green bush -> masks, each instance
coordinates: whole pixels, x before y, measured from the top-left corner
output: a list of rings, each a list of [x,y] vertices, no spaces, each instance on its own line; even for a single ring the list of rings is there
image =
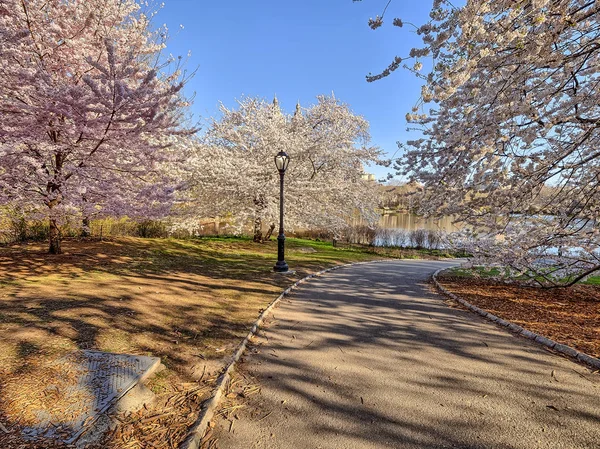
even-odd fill
[[[137,223],[137,236],[144,238],[164,238],[168,236],[168,234],[166,226],[164,222],[153,220],[145,220]]]

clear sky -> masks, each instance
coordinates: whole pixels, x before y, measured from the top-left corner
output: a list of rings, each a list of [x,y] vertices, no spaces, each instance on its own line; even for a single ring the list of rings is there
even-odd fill
[[[391,76],[374,83],[367,83],[364,76],[371,72],[376,73],[387,66],[394,56],[407,56],[410,48],[419,45],[420,40],[408,25],[400,29],[391,25],[392,17],[399,17],[408,22],[421,23],[427,20],[432,1],[393,1],[386,14],[386,24],[374,32],[367,26],[368,19],[382,12],[388,0],[364,0],[360,3],[349,0],[225,0],[217,1],[191,0],[164,0],[164,6],[155,19],[157,24],[165,23],[172,34],[167,49],[171,54],[185,56],[191,52],[187,67],[199,70],[187,87],[188,94],[195,93],[193,113],[203,119],[218,115],[219,102],[234,107],[235,99],[244,96],[258,96],[270,99],[276,94],[283,109],[291,113],[297,100],[305,106],[313,103],[316,95],[334,93],[339,99],[349,104],[355,113],[362,115],[371,123],[372,142],[391,156],[397,149],[396,142],[407,140],[405,115],[418,99],[421,84],[412,74],[400,69]],[[382,178],[390,170],[376,166],[368,170]]]

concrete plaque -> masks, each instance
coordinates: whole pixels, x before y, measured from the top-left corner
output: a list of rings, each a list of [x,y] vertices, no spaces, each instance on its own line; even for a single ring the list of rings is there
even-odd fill
[[[70,354],[64,358],[62,362],[76,367],[76,380],[60,393],[66,397],[65,403],[70,404],[62,411],[59,419],[55,414],[51,415],[43,410],[35,410],[40,425],[25,428],[23,432],[24,436],[32,438],[46,437],[60,440],[68,444],[75,442],[96,420],[102,413],[106,411],[133,387],[138,383],[144,380],[157,369],[160,364],[160,358],[122,354],[116,354],[97,351],[86,350]]]

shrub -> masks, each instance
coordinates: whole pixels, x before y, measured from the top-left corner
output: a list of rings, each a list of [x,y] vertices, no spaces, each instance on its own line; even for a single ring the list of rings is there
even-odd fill
[[[427,233],[427,247],[430,249],[439,249],[441,245],[442,240],[442,236],[441,231],[437,230],[429,230]]]
[[[155,220],[145,220],[137,223],[137,236],[144,238],[163,238],[168,236],[167,229],[165,223]]]
[[[417,249],[421,249],[424,248],[427,241],[427,237],[428,231],[421,229],[416,229],[411,232],[409,237],[410,245],[411,246]]]

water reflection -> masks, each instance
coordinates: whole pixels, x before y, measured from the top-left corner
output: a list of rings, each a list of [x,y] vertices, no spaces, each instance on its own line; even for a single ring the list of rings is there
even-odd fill
[[[392,214],[385,214],[381,216],[378,224],[380,228],[389,229],[400,229],[410,231],[421,229],[436,231],[442,231],[447,233],[459,230],[459,228],[453,222],[453,217],[443,217],[440,219],[427,218],[408,213],[394,213]]]
[[[348,242],[387,247],[403,247],[436,249],[447,248],[449,243],[445,240],[447,235],[460,229],[453,221],[453,217],[444,217],[439,219],[427,218],[410,213],[394,212],[396,213],[383,214],[375,228],[369,227],[366,222],[357,218],[347,236]]]
[[[409,231],[413,231],[421,229],[431,231],[440,231],[447,233],[458,231],[461,228],[453,223],[453,218],[449,216],[439,219],[427,218],[410,213],[400,212],[386,213],[382,215],[378,223],[378,228],[383,229],[395,229]],[[368,224],[361,219],[357,219],[354,224],[356,227]]]

